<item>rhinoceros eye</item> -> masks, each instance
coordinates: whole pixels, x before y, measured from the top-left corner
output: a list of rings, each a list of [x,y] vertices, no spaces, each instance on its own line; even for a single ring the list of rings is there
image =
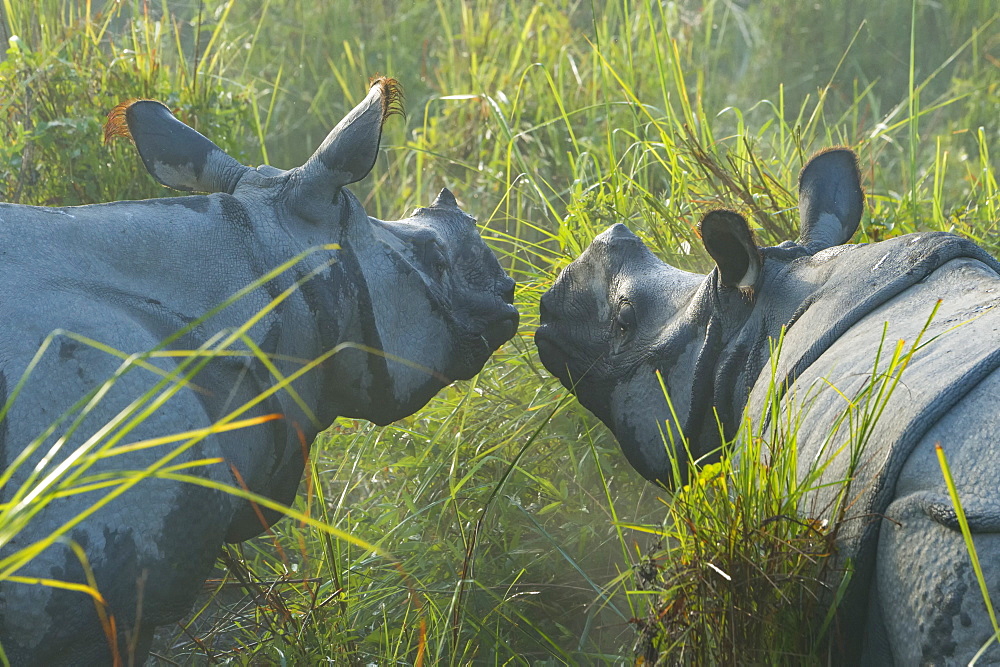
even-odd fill
[[[634,332],[636,325],[636,319],[635,310],[633,306],[630,302],[626,301],[621,304],[615,317],[615,325],[617,332],[621,335],[627,336]]]

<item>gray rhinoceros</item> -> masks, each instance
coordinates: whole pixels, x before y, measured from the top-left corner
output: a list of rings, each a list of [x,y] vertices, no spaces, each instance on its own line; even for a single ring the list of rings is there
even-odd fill
[[[0,644],[12,664],[111,664],[114,653],[143,662],[155,627],[185,615],[225,541],[238,542],[261,533],[280,513],[206,486],[176,480],[180,474],[247,490],[286,505],[294,500],[310,442],[339,415],[385,424],[415,412],[449,382],[474,376],[498,347],[514,335],[519,316],[512,304],[514,286],[451,193],[443,189],[433,204],[398,222],[373,219],[345,186],[366,177],[376,161],[383,122],[397,107],[398,83],[379,77],[364,100],[343,119],[304,165],[288,170],[244,167],[153,100],[122,105],[109,120],[112,132],[130,134],[149,172],[165,186],[211,194],[61,208],[0,204],[0,321],[0,387],[9,403],[0,432],[5,470],[0,535],[6,578],[0,589]],[[121,472],[148,470],[154,474],[67,530],[66,524],[116,488]],[[255,417],[258,425],[156,444],[158,438]],[[81,591],[31,584],[30,577],[85,585],[91,571],[105,606]],[[62,529],[63,539],[25,561],[25,548]],[[32,500],[46,490],[81,491],[56,498],[34,515]],[[224,353],[206,362],[183,351],[209,350],[228,339]],[[161,399],[164,403],[130,427],[131,419]],[[94,462],[81,477],[74,475],[87,460]],[[135,402],[152,389],[152,401]]]
[[[845,245],[859,224],[865,203],[854,153],[836,148],[811,159],[799,177],[800,240],[758,249],[743,217],[731,211],[707,213],[699,231],[717,266],[707,277],[678,270],[661,262],[621,223],[609,228],[566,268],[541,300],[541,325],[534,338],[543,364],[612,430],[631,465],[649,480],[670,484],[672,460],[685,478],[688,456],[670,449],[685,435],[695,461],[717,459],[721,440],[736,436],[745,408],[753,418],[767,419],[768,387],[778,386],[783,414],[799,416],[797,463],[801,480],[821,471],[803,509],[816,517],[829,516],[843,480],[852,479],[838,534],[838,558],[854,560],[855,571],[839,614],[841,658],[882,664],[965,663],[993,633],[933,447],[940,442],[948,457],[971,524],[994,604],[1000,601],[1000,416],[1000,265],[975,244],[947,233],[917,233],[873,244]],[[898,338],[912,344],[921,341],[873,429],[862,435],[860,409],[846,420],[848,398],[875,410],[876,403],[861,392],[885,371]],[[784,329],[785,335],[777,361],[770,354]],[[881,365],[875,373],[876,355],[884,339]],[[672,420],[660,376],[677,418]],[[939,300],[940,305],[927,330],[920,336]],[[985,657],[1000,660],[996,644]]]

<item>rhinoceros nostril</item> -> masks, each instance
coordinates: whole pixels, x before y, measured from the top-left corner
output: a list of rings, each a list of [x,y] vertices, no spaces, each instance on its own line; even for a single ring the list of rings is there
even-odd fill
[[[539,310],[540,322],[544,323],[550,319],[549,314],[549,308],[547,302],[549,299],[549,292],[546,292],[541,298],[539,304]]]
[[[513,304],[515,293],[515,282],[511,279],[508,278],[505,285],[502,289],[501,295],[506,304]]]

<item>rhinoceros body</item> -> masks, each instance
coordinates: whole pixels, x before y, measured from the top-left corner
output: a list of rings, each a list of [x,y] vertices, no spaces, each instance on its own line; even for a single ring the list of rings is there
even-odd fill
[[[0,388],[10,405],[0,429],[5,470],[3,554],[10,578],[0,587],[0,643],[13,664],[110,664],[114,653],[143,661],[155,626],[177,620],[187,611],[224,541],[237,542],[261,533],[280,513],[197,483],[178,481],[177,474],[251,491],[286,505],[294,499],[310,442],[338,416],[353,416],[384,424],[414,412],[450,381],[471,377],[516,329],[512,282],[447,189],[431,205],[396,223],[372,219],[345,186],[364,177],[375,163],[382,125],[396,96],[395,81],[378,79],[364,101],[336,127],[306,164],[293,170],[243,167],[154,102],[139,102],[118,111],[151,174],[167,185],[211,194],[65,208],[0,205],[0,321]],[[80,522],[75,518],[121,485],[100,486],[127,471],[158,470]],[[91,572],[105,605],[82,592],[32,584],[31,577],[85,585]],[[255,417],[259,424],[157,443],[155,439]],[[61,485],[76,492],[52,499],[36,514],[32,494]],[[24,559],[30,545],[60,532],[62,541]],[[79,458],[97,454],[104,447],[119,448],[80,472]],[[191,354],[223,345],[227,353],[206,361]],[[157,408],[130,424],[146,407]]]
[[[684,473],[687,459],[666,445],[686,436],[694,459],[713,460],[722,441],[735,437],[745,409],[755,418],[767,421],[776,386],[783,424],[795,424],[799,477],[811,485],[803,511],[814,517],[845,518],[838,528],[838,559],[853,561],[855,571],[839,612],[840,651],[845,662],[900,664],[968,662],[993,633],[936,457],[935,445],[940,444],[949,458],[994,601],[1000,600],[1000,465],[996,444],[1000,415],[1000,266],[972,242],[942,233],[913,234],[874,244],[845,246],[859,223],[863,202],[855,158],[848,150],[833,150],[813,158],[800,177],[800,210],[804,226],[799,242],[757,249],[744,220],[733,212],[713,211],[702,221],[702,238],[718,266],[708,277],[683,272],[663,264],[623,225],[612,226],[566,269],[542,300],[542,325],[535,336],[543,364],[612,430],[631,464],[650,481],[673,483],[672,462]],[[899,339],[907,351],[919,344],[887,401],[870,388],[893,382],[885,377]],[[657,373],[662,377],[677,419],[673,421]],[[1000,649],[992,647],[985,657],[1000,660]]]

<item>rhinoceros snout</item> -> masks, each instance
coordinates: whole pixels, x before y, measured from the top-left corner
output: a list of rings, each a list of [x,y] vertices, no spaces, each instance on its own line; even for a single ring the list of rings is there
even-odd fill
[[[550,320],[549,303],[551,299],[551,290],[544,293],[541,297],[539,303],[539,313],[540,323],[544,324]]]
[[[519,314],[516,308],[508,302],[505,308],[495,318],[488,322],[482,335],[492,349],[496,349],[515,335],[519,322]]]
[[[506,304],[513,305],[514,299],[515,281],[508,276],[505,276],[505,281],[499,291],[502,298]]]
[[[488,323],[483,335],[492,348],[496,349],[515,335],[519,321],[519,312],[513,305],[515,294],[515,281],[508,276],[504,276],[504,279],[496,291],[503,301],[503,305]]]
[[[564,294],[566,290],[565,284],[569,281],[564,272],[559,278],[554,285],[541,296],[539,303],[539,322],[541,325],[552,324],[559,320],[560,316],[566,305],[564,298]]]

